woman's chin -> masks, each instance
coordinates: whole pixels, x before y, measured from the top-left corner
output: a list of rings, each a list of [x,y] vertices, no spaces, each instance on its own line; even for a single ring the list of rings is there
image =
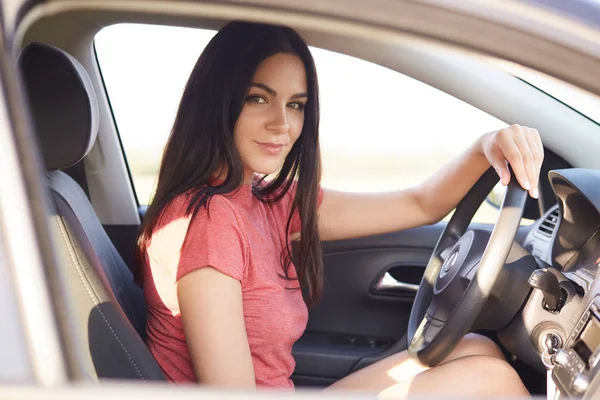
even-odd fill
[[[279,164],[275,166],[267,165],[265,165],[257,166],[257,168],[253,168],[253,170],[256,174],[265,175],[270,175],[277,172],[280,169],[281,165]]]

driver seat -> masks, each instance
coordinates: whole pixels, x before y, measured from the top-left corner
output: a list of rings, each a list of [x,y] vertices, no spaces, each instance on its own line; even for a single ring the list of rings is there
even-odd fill
[[[34,42],[26,46],[19,56],[18,63],[24,82],[32,119],[47,171],[45,177],[52,208],[49,217],[49,224],[56,250],[58,265],[69,286],[68,310],[75,313],[76,328],[69,340],[77,340],[85,345],[83,373],[93,379],[112,378],[120,379],[164,380],[165,376],[144,342],[146,318],[146,309],[142,290],[134,284],[132,274],[104,230],[82,188],[68,175],[61,171],[78,163],[87,155],[95,141],[99,125],[98,104],[89,76],[79,62],[65,52],[49,45]]]

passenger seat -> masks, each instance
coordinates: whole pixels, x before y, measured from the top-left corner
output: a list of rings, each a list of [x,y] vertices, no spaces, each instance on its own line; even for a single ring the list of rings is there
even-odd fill
[[[85,372],[92,377],[125,379],[164,380],[164,375],[142,339],[145,335],[146,310],[142,290],[135,285],[130,271],[102,227],[85,193],[75,181],[61,170],[73,166],[85,157],[94,143],[98,131],[99,121],[97,100],[89,76],[79,62],[62,50],[40,43],[31,43],[21,51],[18,62],[25,85],[32,118],[45,164],[47,183],[54,212],[49,218],[57,250],[59,268],[65,268],[70,291],[74,298],[68,299],[76,312],[77,331],[72,334],[79,336],[87,345]]]

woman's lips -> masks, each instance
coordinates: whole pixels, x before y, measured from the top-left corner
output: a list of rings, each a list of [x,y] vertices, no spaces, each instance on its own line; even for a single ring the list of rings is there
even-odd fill
[[[269,142],[256,142],[263,152],[270,155],[275,155],[280,154],[283,150],[285,146],[284,144],[281,144]]]

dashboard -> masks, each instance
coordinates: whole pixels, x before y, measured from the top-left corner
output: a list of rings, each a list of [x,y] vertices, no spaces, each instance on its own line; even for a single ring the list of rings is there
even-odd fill
[[[552,379],[558,390],[556,399],[577,397],[587,399],[600,398],[600,277],[598,273],[600,265],[600,171],[584,169],[564,169],[550,172],[549,179],[558,203],[550,209],[533,225],[522,243],[523,247],[536,258],[539,275],[544,275],[544,283],[534,287],[520,314],[503,330],[499,332],[500,341],[515,355],[542,371],[552,369]],[[549,299],[560,297],[560,304],[553,309],[548,309]]]

